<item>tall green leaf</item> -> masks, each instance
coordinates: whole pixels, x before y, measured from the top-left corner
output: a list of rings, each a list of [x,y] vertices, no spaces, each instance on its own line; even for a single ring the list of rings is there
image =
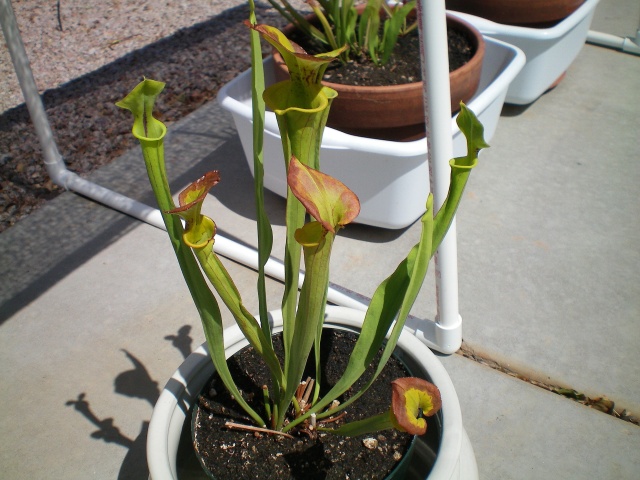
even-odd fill
[[[259,305],[259,317],[264,335],[271,341],[271,330],[268,319],[268,307],[266,295],[265,274],[265,265],[271,255],[273,243],[273,234],[270,222],[266,213],[264,202],[264,153],[263,149],[264,137],[265,103],[263,97],[265,85],[259,33],[252,29],[250,33],[252,76],[253,141],[254,183],[254,195],[256,207],[258,247],[258,280],[257,285]],[[256,24],[255,7],[254,0],[249,0],[250,8],[250,20],[251,24]]]
[[[189,290],[200,316],[212,360],[225,386],[235,397],[240,405],[258,425],[265,425],[264,421],[245,401],[234,382],[226,362],[223,333],[222,318],[216,299],[208,287],[191,249],[182,242],[184,231],[180,218],[165,213],[175,207],[168,184],[164,159],[164,147],[163,140],[166,133],[166,126],[153,117],[153,107],[157,96],[164,87],[164,83],[145,79],[128,95],[115,105],[133,112],[134,117],[133,134],[140,142],[147,172],[153,192],[161,212],[170,240]]]

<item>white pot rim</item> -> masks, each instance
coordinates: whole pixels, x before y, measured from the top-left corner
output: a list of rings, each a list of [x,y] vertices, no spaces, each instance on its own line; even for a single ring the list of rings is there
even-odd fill
[[[163,390],[155,406],[148,430],[147,447],[147,458],[151,479],[158,480],[177,479],[176,458],[179,440],[190,406],[213,371],[213,366],[204,343],[188,357],[173,375]],[[477,469],[474,456],[463,427],[459,401],[452,382],[443,365],[427,347],[408,331],[402,331],[397,345],[411,361],[428,372],[432,382],[439,387],[442,398],[442,434],[440,448],[429,477],[431,479],[454,479],[461,469],[461,451],[466,457],[467,468],[477,476]],[[325,325],[354,329],[360,329],[364,316],[364,312],[346,307],[327,306]],[[237,325],[225,329],[225,350],[228,357],[245,346],[247,342]],[[275,332],[281,330],[282,318],[280,311],[274,311],[270,313]]]

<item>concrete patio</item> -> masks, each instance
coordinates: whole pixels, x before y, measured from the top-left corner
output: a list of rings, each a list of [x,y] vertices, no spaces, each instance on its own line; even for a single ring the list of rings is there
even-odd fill
[[[615,402],[615,410],[640,416],[640,203],[636,195],[640,183],[638,117],[640,113],[640,57],[586,44],[560,85],[527,107],[505,106],[495,135],[471,178],[457,221],[460,305],[465,349],[531,380],[576,390],[593,399],[605,397]],[[0,358],[3,374],[0,462],[6,479],[141,479],[147,477],[145,451],[146,431],[157,394],[187,353],[203,341],[200,324],[164,232],[68,191],[0,235]],[[640,473],[640,427],[588,407],[456,353],[442,358],[460,397],[465,426],[475,451],[481,478],[514,480],[556,478],[639,479]],[[223,179],[205,205],[224,235],[249,245],[255,245],[252,181],[231,117],[212,101],[171,127],[166,142],[169,172],[175,192],[207,170],[218,169]],[[397,232],[354,224],[336,242],[331,281],[368,297],[417,239],[418,225]],[[139,150],[135,149],[91,175],[90,180],[151,205],[152,200]],[[624,36],[635,34],[640,13],[638,2],[607,0],[600,3],[591,29]],[[266,197],[275,233],[274,256],[283,250],[282,199],[271,194]],[[433,274],[412,313],[427,320],[436,317]],[[252,269],[227,261],[229,269],[241,291],[252,291],[256,276]],[[275,296],[281,289],[281,283],[269,280],[268,288]],[[244,294],[249,309],[257,307],[252,294]]]

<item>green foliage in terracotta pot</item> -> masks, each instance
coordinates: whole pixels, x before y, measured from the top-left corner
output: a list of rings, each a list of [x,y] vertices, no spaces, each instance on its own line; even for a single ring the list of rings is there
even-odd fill
[[[368,0],[359,16],[357,7],[362,3],[351,0],[306,0],[318,21],[317,25],[311,22],[294,8],[288,0],[267,0],[277,11],[303,34],[323,45],[328,49],[336,50],[342,47],[348,48],[339,58],[344,62],[364,53],[377,65],[383,65],[387,63],[399,37],[417,29],[417,21],[408,22],[408,16],[416,7],[416,0],[391,2],[384,0]]]
[[[343,182],[322,173],[319,156],[322,133],[335,91],[319,84],[324,68],[342,49],[315,57],[299,51],[275,28],[256,24],[253,8],[249,23],[252,44],[255,190],[259,252],[258,316],[252,315],[244,305],[241,294],[214,249],[216,229],[215,221],[201,212],[204,199],[222,178],[218,172],[209,172],[182,191],[175,206],[168,183],[164,163],[164,138],[167,128],[152,115],[154,103],[165,84],[147,78],[117,105],[134,114],[133,134],[140,140],[149,178],[183,274],[200,316],[214,365],[226,387],[257,426],[285,432],[308,427],[310,421],[322,428],[322,422],[358,399],[378,376],[393,352],[404,324],[423,283],[429,263],[450,225],[459,203],[471,169],[477,164],[477,151],[487,146],[483,139],[483,129],[474,114],[463,105],[457,122],[467,139],[468,155],[451,160],[451,183],[448,197],[438,212],[434,214],[432,196],[428,196],[419,240],[400,264],[376,289],[365,316],[361,331],[344,373],[328,392],[321,392],[320,341],[328,289],[330,256],[337,234],[358,216],[360,205],[357,197]],[[272,346],[263,266],[271,254],[273,233],[264,208],[262,149],[265,104],[276,113],[281,133],[289,190],[286,202],[285,289],[282,301],[284,360],[279,362]],[[273,389],[264,391],[265,408],[258,412],[250,407],[231,375],[224,355],[224,332],[220,307],[210,285],[233,317],[252,347],[262,356],[271,376]],[[393,383],[393,401],[389,411],[357,424],[342,426],[335,433],[352,435],[373,429],[396,428],[416,434],[426,425],[421,417],[438,411],[440,399],[436,387],[417,379],[400,379]],[[265,88],[260,52],[259,35],[281,51],[292,74],[290,80]],[[346,401],[336,407],[335,401],[354,385],[382,348],[382,355],[371,378]],[[304,403],[300,394],[303,370],[315,346],[315,374],[313,391],[306,389]],[[304,284],[298,289],[299,270],[303,258],[305,270]]]

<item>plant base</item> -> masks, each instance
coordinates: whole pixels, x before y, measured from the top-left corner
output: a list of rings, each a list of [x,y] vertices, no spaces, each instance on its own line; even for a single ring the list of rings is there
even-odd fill
[[[156,480],[194,479],[206,477],[195,459],[189,431],[190,422],[185,420],[200,391],[213,371],[213,366],[205,347],[201,346],[185,360],[165,386],[154,409],[149,427],[147,441],[147,458],[151,479]],[[462,424],[462,416],[458,399],[453,384],[442,364],[432,352],[416,338],[407,332],[402,332],[398,344],[402,353],[401,360],[415,373],[423,371],[442,392],[442,434],[437,451],[420,439],[416,442],[416,450],[410,464],[406,479],[424,479],[426,475],[422,474],[425,463],[433,466],[428,480],[446,480],[462,478],[466,480],[477,480],[478,473],[472,446]],[[363,312],[341,307],[328,306],[326,325],[357,331],[363,320]],[[245,346],[246,342],[239,329],[235,326],[225,330],[225,351],[229,357]],[[276,332],[283,322],[280,312],[271,312]]]
[[[394,429],[352,438],[316,432],[317,438],[306,428],[291,431],[292,438],[229,429],[224,425],[229,421],[251,426],[251,422],[230,396],[215,373],[203,390],[194,413],[192,426],[195,446],[204,468],[209,472],[210,478],[224,479],[229,478],[267,480],[274,478],[327,479],[361,478],[384,479],[407,456],[413,437]],[[410,374],[397,359],[392,358],[376,381],[362,398],[346,409],[345,418],[326,426],[333,429],[346,421],[353,421],[383,412],[389,408],[391,396],[390,381]],[[262,385],[269,383],[266,367],[258,355],[248,346],[229,360],[230,368],[241,389],[254,408],[262,412]],[[337,381],[346,366],[357,337],[354,333],[326,328],[322,339],[323,377],[323,392]],[[439,425],[436,419],[430,419],[428,433],[435,445],[440,435]],[[373,371],[371,367],[364,378],[339,400],[344,401],[361,386]],[[281,352],[281,335],[273,337],[276,350]],[[304,376],[314,377],[313,368],[308,368]]]

